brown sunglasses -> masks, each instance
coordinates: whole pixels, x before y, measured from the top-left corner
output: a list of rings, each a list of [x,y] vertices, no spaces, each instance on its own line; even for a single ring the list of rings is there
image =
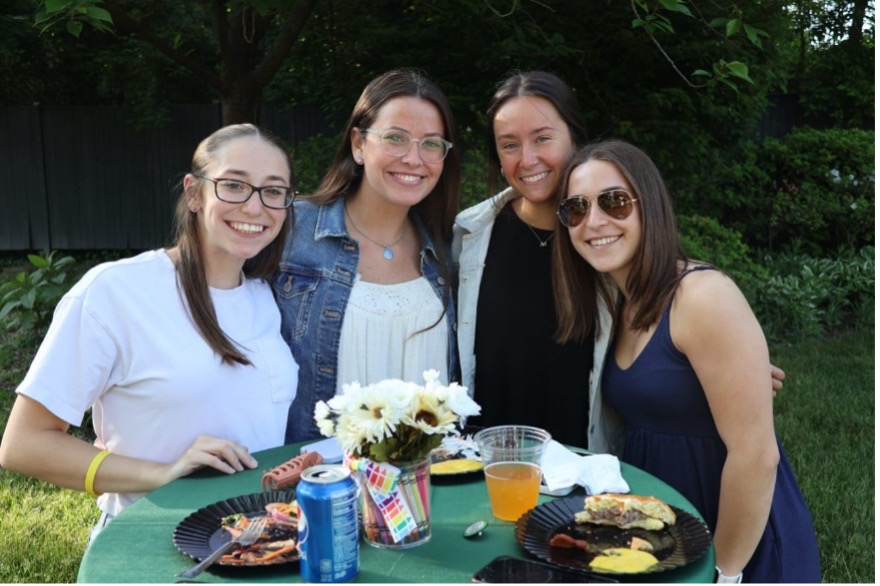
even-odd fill
[[[630,216],[638,199],[628,192],[621,189],[617,189],[602,192],[595,196],[596,202],[603,213],[614,219],[623,220]],[[576,195],[565,199],[558,205],[557,216],[562,224],[570,228],[578,226],[589,213],[592,203],[591,198],[583,195]]]

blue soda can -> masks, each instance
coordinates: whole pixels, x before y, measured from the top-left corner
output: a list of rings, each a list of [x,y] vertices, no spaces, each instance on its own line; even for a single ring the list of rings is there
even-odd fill
[[[340,465],[318,465],[304,470],[296,490],[298,513],[298,535],[300,551],[300,570],[303,580],[314,583],[337,583],[353,581],[359,570],[359,531],[357,511],[357,501],[358,489],[349,469]]]

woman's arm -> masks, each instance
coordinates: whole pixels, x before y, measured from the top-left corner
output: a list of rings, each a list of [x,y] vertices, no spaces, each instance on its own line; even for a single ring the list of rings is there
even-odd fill
[[[43,480],[62,487],[83,490],[85,477],[90,464],[100,450],[94,446],[67,433],[68,424],[56,416],[39,402],[20,394],[14,404],[0,446],[0,465],[5,469]],[[112,454],[103,461],[95,477],[94,488],[97,492],[147,492],[206,465],[228,474],[258,465],[245,447],[233,441],[209,436],[199,436],[188,449],[173,462],[163,464]]]
[[[717,427],[728,452],[722,473],[718,521],[714,539],[718,566],[724,575],[735,575],[741,572],[753,554],[765,529],[773,496],[779,454],[773,424],[769,353],[762,330],[743,295],[730,279],[715,271],[693,273],[682,281],[672,309],[670,327],[674,343],[689,359],[703,387]]]

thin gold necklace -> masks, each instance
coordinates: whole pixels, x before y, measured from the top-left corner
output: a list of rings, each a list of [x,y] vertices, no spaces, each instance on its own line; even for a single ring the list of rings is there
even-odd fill
[[[378,242],[362,231],[357,227],[349,213],[345,204],[344,209],[345,214],[355,231],[377,246],[381,247],[383,250],[382,254],[385,259],[389,261],[393,259],[394,255],[391,248],[401,241],[405,233],[407,226],[407,222],[405,221],[400,234],[395,241],[387,245]]]

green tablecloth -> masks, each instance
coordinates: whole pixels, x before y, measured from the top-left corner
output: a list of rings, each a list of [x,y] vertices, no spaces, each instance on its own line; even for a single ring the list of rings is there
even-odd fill
[[[215,502],[242,495],[260,492],[262,471],[279,464],[299,453],[299,445],[291,445],[254,454],[260,464],[258,469],[227,476],[213,471],[203,471],[171,483],[145,496],[126,509],[103,530],[86,551],[79,570],[78,583],[156,583],[177,581],[176,575],[194,564],[193,560],[177,550],[172,540],[174,528],[192,512]],[[496,556],[504,554],[525,558],[533,557],[516,541],[513,523],[499,521],[492,516],[482,474],[476,474],[471,480],[435,482],[432,487],[432,539],[426,544],[403,551],[382,550],[363,544],[360,549],[361,569],[356,581],[372,583],[407,582],[470,582],[473,574]],[[302,582],[296,563],[264,568],[231,568],[215,566],[195,579],[200,582]],[[696,515],[694,508],[677,491],[648,474],[623,463],[622,472],[633,494],[650,494]],[[659,573],[642,575],[635,581],[680,582],[712,582],[714,578],[714,548],[700,559],[682,568]],[[480,538],[468,540],[461,535],[467,526],[479,519],[488,520],[489,526]],[[541,502],[552,499],[542,495]]]

